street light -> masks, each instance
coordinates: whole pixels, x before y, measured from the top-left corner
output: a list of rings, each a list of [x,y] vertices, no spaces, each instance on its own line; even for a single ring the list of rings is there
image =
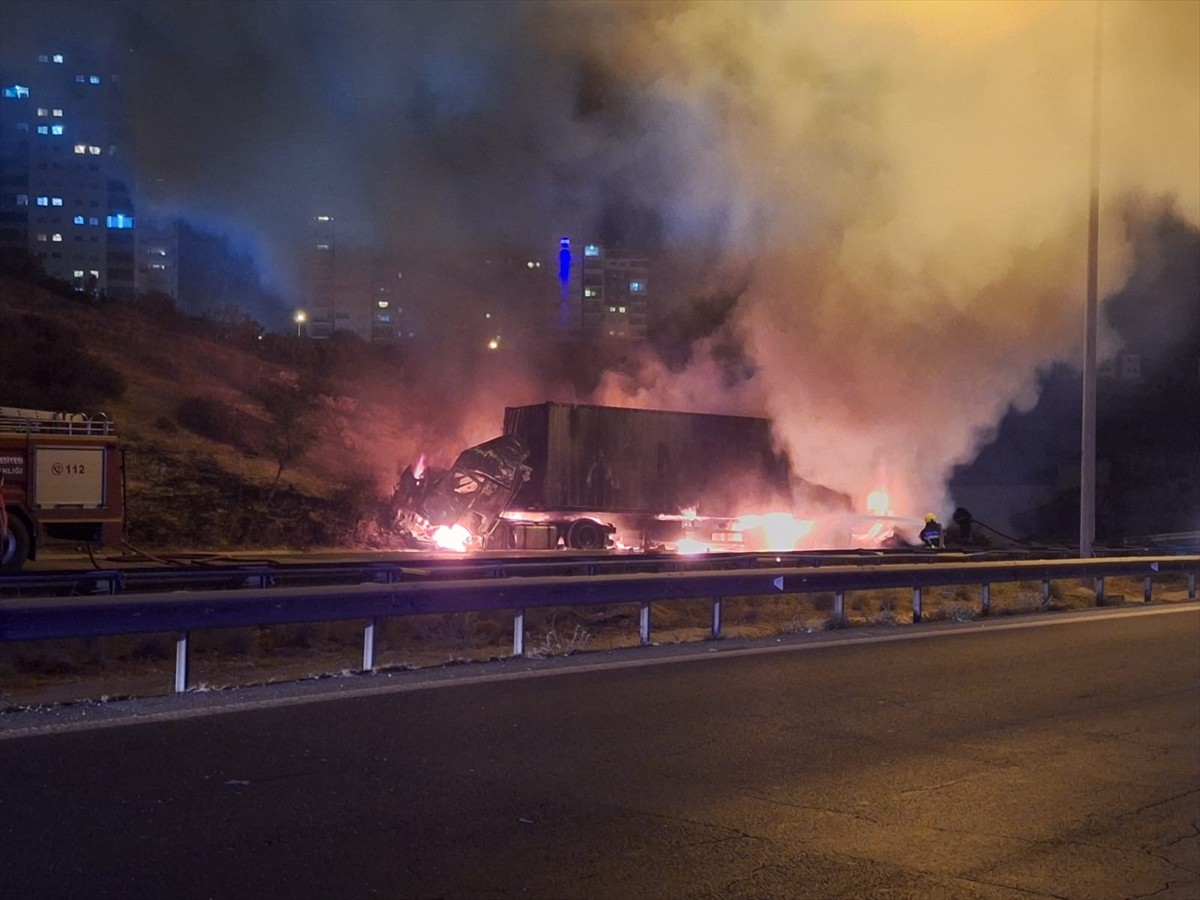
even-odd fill
[[[297,310],[294,316],[294,320],[297,327],[297,337],[301,336],[302,329],[304,324],[307,320],[307,313],[303,310]]]
[[[1094,556],[1095,525],[1096,459],[1096,386],[1098,299],[1098,274],[1099,184],[1102,23],[1102,5],[1097,1],[1095,9],[1095,22],[1093,60],[1092,129],[1091,135],[1087,283],[1084,323],[1084,358],[1082,386],[1081,472],[1079,557],[1086,558]]]

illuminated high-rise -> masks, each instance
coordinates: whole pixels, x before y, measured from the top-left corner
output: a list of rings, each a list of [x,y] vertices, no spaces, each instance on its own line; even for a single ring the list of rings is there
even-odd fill
[[[0,73],[0,252],[26,251],[51,275],[87,292],[117,298],[133,297],[136,277],[135,217],[133,203],[119,159],[120,99],[115,77],[95,62],[66,53],[52,52],[38,55],[26,65]]]
[[[571,328],[587,339],[639,342],[645,340],[649,293],[649,261],[644,257],[619,247],[608,247],[595,243],[585,243],[573,253],[573,265],[578,267],[578,280],[570,279],[572,311],[568,319]]]

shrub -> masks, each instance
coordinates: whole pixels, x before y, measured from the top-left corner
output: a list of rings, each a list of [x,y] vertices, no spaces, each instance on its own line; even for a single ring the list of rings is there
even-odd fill
[[[215,398],[192,395],[180,402],[175,411],[176,418],[181,425],[198,436],[236,447],[241,447],[242,435],[236,411]]]

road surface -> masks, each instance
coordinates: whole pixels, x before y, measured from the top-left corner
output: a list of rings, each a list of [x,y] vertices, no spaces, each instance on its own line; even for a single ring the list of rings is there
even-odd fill
[[[0,873],[10,898],[503,898],[1047,897],[1180,899],[1200,897],[1200,607],[1189,605],[1056,618],[1043,616],[1013,628],[893,629],[884,643],[824,641],[770,653],[723,654],[717,641],[669,664],[586,668],[536,677],[435,686],[111,726],[27,735],[8,718],[0,738]]]

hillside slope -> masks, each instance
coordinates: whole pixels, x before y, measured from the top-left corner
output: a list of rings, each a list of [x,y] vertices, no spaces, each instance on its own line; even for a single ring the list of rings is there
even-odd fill
[[[383,542],[376,525],[398,468],[419,454],[423,431],[404,422],[400,362],[365,345],[316,345],[291,336],[261,335],[253,323],[233,313],[204,319],[185,316],[165,302],[97,303],[82,296],[0,278],[0,330],[6,349],[0,356],[0,405],[105,414],[115,421],[125,449],[129,540],[133,545],[155,550],[349,546]]]

